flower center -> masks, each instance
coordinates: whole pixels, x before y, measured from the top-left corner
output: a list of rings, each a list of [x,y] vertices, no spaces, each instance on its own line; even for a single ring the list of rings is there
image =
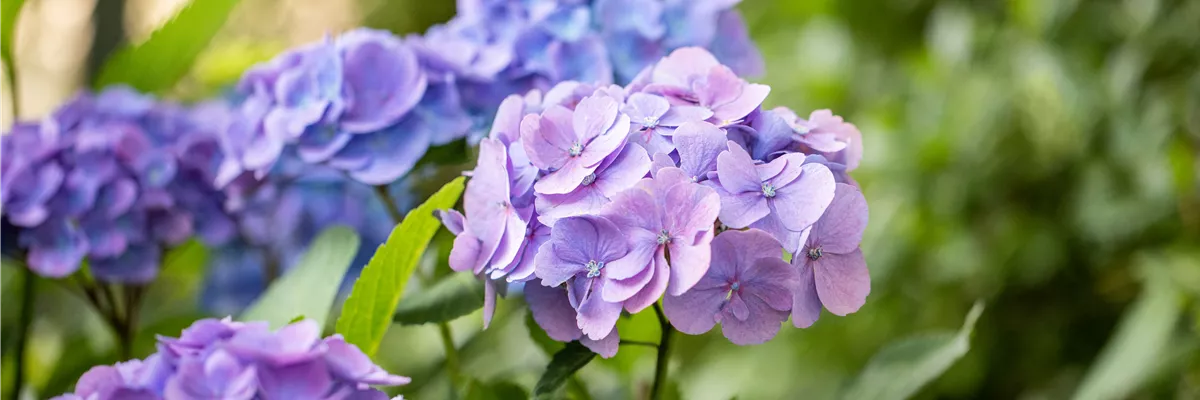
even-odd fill
[[[656,128],[659,123],[659,119],[654,117],[647,116],[643,118],[642,125],[642,129],[645,130]]]
[[[740,282],[736,281],[732,283],[730,287],[730,290],[734,292],[738,291],[740,288]]]
[[[577,157],[581,154],[584,149],[583,145],[579,142],[575,142],[569,150],[568,153],[570,157]]]
[[[666,229],[663,229],[657,237],[657,242],[660,246],[671,242],[672,240],[669,233]]]
[[[763,195],[768,198],[773,198],[776,194],[776,188],[771,184],[767,182],[763,182],[761,188]]]
[[[588,278],[595,278],[600,276],[601,270],[604,268],[605,264],[603,261],[599,262],[594,260],[590,260],[586,265]]]
[[[581,183],[584,187],[590,185],[595,182],[596,178],[595,172],[584,177]]]
[[[816,247],[814,248],[810,248],[807,253],[807,256],[810,260],[815,261],[819,259],[823,254],[822,247]]]

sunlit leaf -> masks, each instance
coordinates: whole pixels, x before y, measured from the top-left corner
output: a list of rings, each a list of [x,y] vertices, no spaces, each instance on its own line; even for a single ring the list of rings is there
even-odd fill
[[[438,282],[428,289],[402,300],[398,306],[393,321],[403,325],[415,325],[439,322],[447,322],[482,308],[484,301],[484,288],[482,282],[469,274],[455,274]]]
[[[922,387],[940,376],[961,357],[966,354],[970,347],[970,339],[974,326],[984,307],[982,303],[977,303],[970,311],[962,328],[957,332],[936,332],[908,338],[889,344],[873,356],[867,365],[843,392],[841,398],[849,400],[892,399],[901,399],[910,397]]]
[[[118,49],[103,66],[94,84],[96,89],[115,84],[127,84],[138,90],[150,93],[161,92],[169,89],[190,70],[197,57],[208,45],[212,38],[224,24],[239,0],[193,0],[169,21],[152,33],[146,41]]]
[[[569,342],[563,349],[555,353],[542,376],[538,380],[534,390],[534,397],[538,399],[553,398],[559,390],[575,372],[587,365],[597,355],[577,341]]]
[[[325,230],[312,243],[297,264],[270,286],[264,294],[242,314],[242,319],[248,321],[266,320],[274,327],[282,326],[302,315],[323,326],[337,293],[341,281],[357,252],[360,242],[358,235],[351,229],[341,226],[336,226]]]
[[[440,223],[434,215],[434,210],[450,208],[456,203],[464,188],[463,178],[459,177],[447,184],[420,206],[408,213],[401,224],[394,229],[385,243],[379,247],[353,287],[344,305],[335,330],[344,336],[346,341],[356,345],[368,355],[374,354],[391,322],[393,314],[406,286],[429,242],[440,227]]]
[[[488,384],[476,381],[472,381],[468,387],[465,397],[466,400],[521,400],[528,399],[528,395],[525,389],[515,383],[507,382],[496,382]]]

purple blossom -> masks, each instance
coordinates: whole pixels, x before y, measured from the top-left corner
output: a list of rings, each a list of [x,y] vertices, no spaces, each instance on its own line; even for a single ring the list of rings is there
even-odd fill
[[[622,308],[622,303],[603,300],[602,294],[613,281],[606,266],[627,255],[629,251],[628,243],[619,228],[606,218],[597,216],[579,216],[565,218],[557,222],[551,233],[551,238],[539,248],[535,263],[537,276],[545,286],[565,285],[571,307],[578,313],[576,321],[580,330],[592,340],[602,340],[612,331]]]
[[[629,141],[644,147],[650,155],[661,153],[670,154],[676,149],[671,139],[677,127],[692,121],[703,121],[712,116],[712,112],[704,108],[694,106],[678,105],[672,106],[664,97],[643,93],[634,93],[629,96],[623,112],[630,116],[632,127]]]
[[[752,229],[745,231],[725,231],[712,241],[712,263],[706,275],[689,291],[679,296],[667,296],[663,301],[664,313],[676,329],[688,334],[700,334],[709,331],[717,323],[721,323],[723,335],[735,344],[743,345],[764,343],[775,335],[788,316],[792,301],[792,289],[798,280],[796,270],[783,260],[780,245],[766,232]]]
[[[619,104],[608,96],[592,96],[583,99],[574,111],[558,106],[549,108],[540,115],[529,115],[523,121],[521,127],[521,138],[528,156],[534,166],[550,172],[534,184],[535,192],[543,194],[559,194],[568,193],[579,187],[587,176],[594,173],[603,161],[622,147],[630,126],[628,116],[619,112]]]
[[[717,157],[727,149],[727,136],[724,131],[709,123],[700,121],[701,122],[690,122],[680,126],[676,131],[673,139],[678,150],[678,166],[692,182],[703,182],[709,180],[709,175],[717,170]],[[659,167],[676,166],[674,160],[656,155]]]
[[[792,312],[794,325],[801,328],[810,327],[818,318],[822,307],[836,315],[843,316],[857,311],[864,303],[870,291],[870,276],[859,244],[868,221],[868,211],[865,198],[856,187],[838,183],[834,199],[825,214],[814,224],[803,248],[793,256],[793,264],[797,266],[799,275]]]
[[[622,192],[600,213],[618,226],[630,245],[629,254],[608,264],[606,275],[610,280],[602,294],[606,301],[623,302],[629,312],[637,312],[657,301],[665,291],[672,296],[678,296],[692,287],[707,271],[711,254],[710,245],[715,231],[714,226],[720,206],[718,195],[710,188],[691,182],[680,169],[669,168],[659,171],[655,178],[642,180],[632,189]]]
[[[746,151],[733,142],[729,142],[727,151],[718,156],[718,180],[713,186],[721,197],[720,220],[727,226],[738,229],[748,227],[762,229],[773,235],[784,245],[784,249],[794,253],[799,247],[803,232],[822,215],[832,199],[836,183],[830,170],[821,164],[804,164],[804,155],[795,153],[787,154],[765,164],[755,164]]]
[[[588,335],[584,335],[578,324],[578,312],[572,307],[567,290],[560,287],[551,287],[545,286],[539,281],[535,280],[528,283],[525,287],[524,293],[534,320],[552,339],[563,342],[578,340],[585,346],[605,358],[610,358],[616,354],[619,346],[619,337],[614,326],[610,332],[599,340],[593,340]]]
[[[712,115],[709,120],[720,127],[737,123],[759,107],[770,91],[769,86],[747,83],[727,67],[720,64],[712,54],[700,48],[686,47],[674,51],[655,65],[650,76],[650,83],[644,88],[646,92],[660,94],[682,104],[698,105],[711,111]]]
[[[133,360],[110,366],[95,366],[82,376],[76,386],[76,393],[56,397],[60,399],[206,399],[301,398],[338,399],[363,398],[354,396],[383,396],[371,385],[394,386],[408,384],[410,378],[389,374],[376,365],[356,347],[347,343],[338,335],[320,339],[320,328],[311,319],[298,322],[271,332],[265,323],[240,323],[224,320],[207,319],[197,321],[177,338],[159,337],[158,352],[143,360]]]
[[[801,145],[803,152],[821,154],[830,161],[844,165],[848,171],[856,170],[861,160],[863,151],[861,134],[855,125],[845,122],[842,117],[834,115],[830,110],[825,109],[813,111],[807,120],[800,118],[792,111],[782,106],[772,111],[784,118],[792,128],[794,132],[794,140]]]
[[[604,160],[593,173],[584,177],[580,186],[566,194],[544,194],[536,197],[535,203],[539,221],[552,227],[555,221],[561,218],[578,215],[595,214],[615,196],[622,191],[632,186],[648,174],[652,162],[641,147],[634,145],[626,145],[619,153]]]

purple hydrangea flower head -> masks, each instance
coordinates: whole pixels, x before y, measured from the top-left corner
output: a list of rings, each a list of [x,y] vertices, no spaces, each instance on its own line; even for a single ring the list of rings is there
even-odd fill
[[[610,358],[617,353],[619,345],[619,336],[614,325],[610,332],[598,340],[593,340],[590,336],[584,334],[578,325],[578,311],[572,307],[567,290],[560,287],[552,287],[544,286],[538,279],[528,283],[525,287],[525,297],[534,320],[552,339],[563,342],[578,340],[585,346],[605,358]]]
[[[803,248],[793,256],[793,263],[798,267],[799,279],[796,286],[794,303],[792,311],[794,325],[803,328],[810,326],[818,319],[822,307],[836,315],[843,316],[857,311],[864,303],[870,292],[870,276],[859,244],[868,221],[868,211],[865,198],[856,187],[838,183],[834,199],[825,214],[814,224]]]
[[[813,111],[807,120],[799,117],[793,112],[786,108],[780,107],[772,110],[787,121],[794,131],[794,140],[802,146],[802,150],[808,153],[820,154],[830,161],[844,165],[849,172],[858,167],[862,157],[862,135],[855,125],[844,121],[842,117],[835,115],[828,109],[824,109]]]
[[[393,124],[415,107],[425,93],[426,77],[420,66],[416,52],[393,35],[385,31],[366,29],[357,29],[338,36],[337,45],[344,61],[344,95],[347,99],[347,104],[339,122],[340,130],[344,132],[363,133],[376,131]]]
[[[685,334],[704,334],[720,322],[725,337],[735,344],[744,345],[764,343],[775,335],[788,316],[792,303],[792,289],[798,280],[796,270],[783,260],[780,245],[766,232],[752,229],[745,231],[725,231],[712,241],[712,263],[706,275],[689,291],[679,296],[667,296],[663,301],[664,312],[674,327]]]
[[[659,171],[656,177],[641,180],[634,188],[621,192],[601,213],[620,228],[629,243],[630,251],[626,256],[611,262],[607,267],[607,277],[611,279],[602,294],[606,301],[623,302],[629,312],[637,312],[657,301],[665,291],[672,296],[681,295],[698,282],[707,270],[711,256],[710,244],[715,233],[714,226],[720,206],[719,197],[713,189],[692,182],[678,168],[669,168]]]
[[[604,160],[622,148],[630,126],[629,117],[619,112],[619,105],[616,100],[606,96],[591,96],[582,100],[574,111],[560,106],[551,107],[539,115],[529,115],[522,121],[521,136],[526,152],[534,166],[550,172],[534,185],[535,192],[545,194],[559,194],[568,193],[579,187],[587,176],[594,173]]]
[[[804,164],[804,155],[795,153],[787,154],[765,164],[755,164],[748,153],[734,142],[728,142],[728,150],[720,154],[717,161],[718,179],[712,186],[716,189],[721,199],[720,220],[727,226],[738,229],[748,227],[763,229],[776,237],[789,252],[795,252],[800,245],[802,233],[822,215],[832,199],[836,183],[830,170],[821,164]]]
[[[720,64],[712,54],[702,48],[686,47],[674,51],[654,66],[650,76],[650,83],[643,89],[647,92],[660,94],[682,104],[697,105],[712,111],[710,121],[719,126],[731,125],[740,121],[760,106],[770,91],[769,86],[749,83],[739,77],[727,67]]]
[[[112,366],[97,366],[84,374],[76,385],[76,393],[57,397],[61,399],[234,399],[279,398],[342,399],[375,398],[383,394],[370,386],[395,386],[409,383],[409,378],[389,374],[369,360],[365,354],[336,335],[320,340],[318,326],[311,320],[300,321],[271,332],[264,323],[238,323],[228,320],[198,320],[178,338],[159,337],[159,351],[144,360],[133,360]]]
[[[649,154],[665,153],[670,154],[676,149],[671,139],[677,127],[685,123],[693,121],[704,121],[713,115],[710,110],[701,107],[681,105],[672,106],[664,97],[643,93],[634,93],[629,96],[623,112],[630,116],[633,132],[629,137],[630,142],[635,143],[646,149]]]
[[[618,227],[606,218],[598,216],[578,216],[559,219],[551,233],[551,238],[539,248],[535,263],[536,273],[542,284],[548,286],[566,285],[569,302],[578,314],[576,321],[580,330],[592,340],[600,340],[607,336],[613,329],[622,309],[622,303],[605,301],[602,295],[612,280],[606,266],[628,254],[629,248],[627,241]]]

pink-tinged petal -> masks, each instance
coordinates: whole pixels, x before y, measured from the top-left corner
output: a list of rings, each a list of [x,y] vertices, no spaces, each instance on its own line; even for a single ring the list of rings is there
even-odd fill
[[[581,165],[592,166],[599,164],[622,148],[626,144],[626,140],[629,134],[630,124],[629,117],[623,114],[620,114],[611,129],[592,139],[585,145],[582,153],[577,157]]]
[[[837,184],[833,200],[822,216],[818,219],[813,228],[812,240],[814,244],[820,246],[824,252],[840,254],[850,253],[858,248],[868,221],[868,212],[867,203],[861,192],[856,188],[847,184]]]
[[[552,339],[563,342],[579,339],[582,334],[576,323],[576,311],[570,306],[565,289],[560,288],[543,286],[541,282],[531,281],[525,287],[525,296],[534,320]]]
[[[607,282],[600,293],[602,300],[615,303],[624,302],[640,292],[651,280],[655,278],[654,253],[651,253],[647,261],[637,273],[629,278],[621,279],[613,279],[606,273]],[[607,270],[609,266],[604,267]]]
[[[605,280],[600,280],[592,294],[583,300],[578,309],[577,323],[583,333],[593,340],[600,340],[613,330],[622,310],[622,303],[606,302],[595,291],[603,292],[603,286],[606,284]]]
[[[628,236],[630,246],[629,251],[625,256],[607,263],[605,267],[605,276],[610,279],[622,280],[631,278],[641,273],[649,268],[655,254],[658,250],[657,233],[635,228],[626,228],[623,233]],[[623,299],[609,301],[619,301]]]
[[[732,250],[734,260],[740,272],[739,279],[745,280],[744,275],[763,257],[773,257],[782,258],[782,249],[779,243],[772,238],[768,233],[760,230],[751,229],[744,231],[727,231],[721,234],[718,240],[724,237],[726,244],[723,250]]]
[[[477,273],[482,272],[482,266],[485,263],[479,262],[481,246],[480,242],[474,235],[469,232],[463,232],[456,237],[450,254],[448,260],[449,266],[454,270],[460,272],[468,272]],[[478,266],[480,271],[475,271]]]
[[[631,117],[631,122],[636,125],[653,124],[657,124],[662,116],[667,113],[670,108],[669,102],[660,96],[643,93],[633,93],[628,98],[625,105],[624,112]]]
[[[490,279],[484,278],[485,293],[484,294],[483,321],[483,328],[487,329],[494,315],[496,303],[497,290],[495,286],[497,283]]]
[[[594,340],[586,336],[580,337],[580,343],[599,355],[603,358],[610,358],[616,355],[619,348],[619,336],[614,325],[611,332],[603,338],[599,340]]]
[[[628,299],[624,303],[625,309],[631,313],[637,313],[652,305],[661,298],[668,285],[668,278],[671,273],[668,267],[664,253],[660,251],[655,254],[652,268],[654,273],[651,278],[638,293]]]
[[[457,236],[464,231],[465,218],[458,210],[449,209],[447,210],[436,210],[435,214],[447,229],[453,234]]]
[[[510,183],[507,171],[507,148],[498,140],[486,138],[480,142],[478,163],[464,193],[464,210],[467,216],[473,221],[477,219],[486,220],[486,225],[498,225],[502,224],[506,216],[496,213],[497,203],[508,202],[510,195]],[[499,233],[480,237],[486,240],[493,236],[498,240]],[[498,226],[493,231],[498,232],[503,228]]]
[[[781,255],[772,255],[760,258],[745,272],[741,281],[746,295],[753,296],[764,302],[772,308],[781,311],[790,311],[793,301],[793,288],[797,286],[798,278],[796,270],[789,264],[781,259]]]
[[[705,49],[697,47],[683,47],[672,52],[655,66],[651,74],[651,81],[655,83],[685,87],[689,86],[692,78],[704,75],[714,66],[720,65],[714,56]]]
[[[594,214],[600,211],[610,201],[595,187],[588,187],[584,186],[565,194],[545,194],[534,197],[539,222],[548,226],[554,226],[559,219],[575,216]]]
[[[689,122],[679,126],[675,131],[672,139],[679,153],[680,163],[680,168],[696,181],[702,180],[707,172],[718,170],[717,161],[720,154],[727,149],[727,136],[720,128],[706,122]],[[745,165],[739,165],[739,169]]]
[[[712,119],[719,121],[736,121],[742,119],[759,107],[768,95],[770,91],[770,87],[766,85],[756,84],[747,84],[743,87],[741,95],[731,102],[725,104],[713,110],[714,114]]]
[[[776,195],[773,199],[774,211],[778,213],[783,225],[791,231],[800,231],[810,226],[817,221],[825,211],[833,199],[837,185],[830,170],[821,164],[807,164],[802,166],[803,172],[799,179],[787,185],[776,190]]]
[[[714,110],[714,117],[721,118],[718,109],[727,104],[734,102],[741,94],[746,82],[739,77],[728,68],[722,65],[712,67],[705,75],[704,78],[695,82],[693,86],[699,105]]]
[[[735,229],[744,228],[770,215],[770,208],[767,201],[760,192],[746,192],[734,194],[719,190],[721,205],[719,218],[723,224]]]
[[[679,295],[695,286],[708,271],[711,264],[712,253],[710,244],[715,234],[710,230],[701,234],[698,241],[693,245],[673,241],[669,246],[671,260],[670,264],[669,293],[674,296]]]
[[[704,107],[678,105],[671,108],[661,119],[660,125],[665,126],[681,126],[688,122],[703,122],[712,116],[712,111]]]
[[[787,318],[788,312],[775,310],[757,298],[751,297],[745,299],[746,318],[722,318],[721,322],[723,335],[736,345],[751,345],[764,343],[774,337],[780,329],[781,325]],[[738,300],[739,296],[732,296],[731,304],[735,303],[734,298]]]
[[[717,320],[716,316],[721,312],[726,294],[726,290],[716,289],[699,290],[695,288],[679,296],[667,296],[663,298],[663,310],[667,318],[674,327],[681,332],[688,334],[695,335],[706,333],[714,327]]]
[[[652,158],[652,162],[651,173],[652,177],[657,177],[661,169],[672,168],[678,167],[676,163],[668,154],[659,152],[653,155]]]
[[[597,176],[593,184],[608,198],[616,195],[620,192],[631,187],[647,175],[651,166],[651,162],[645,151],[639,146],[626,146],[616,157],[612,162],[596,172]]]
[[[508,212],[505,224],[505,231],[496,249],[488,263],[489,268],[495,269],[504,267],[510,264],[518,254],[525,239],[525,235],[527,228],[526,222],[515,212]]]
[[[756,168],[754,161],[744,149],[732,141],[727,141],[728,151],[722,152],[717,158],[717,169],[721,185],[727,191],[734,194],[738,194],[746,192],[761,193],[762,187],[762,181]]]
[[[675,237],[681,237],[685,244],[695,244],[697,233],[712,230],[721,208],[720,198],[716,191],[711,188],[694,183],[683,181],[669,188],[665,194],[664,204],[666,205],[664,227]]]
[[[520,140],[520,131],[525,109],[525,103],[523,98],[519,95],[514,94],[507,97],[503,100],[498,108],[497,113],[488,137],[500,140],[508,144],[514,143]]]
[[[738,237],[744,235],[743,231],[728,230],[716,236],[711,243],[711,259],[709,269],[705,276],[694,288],[707,288],[706,283],[719,285],[723,285],[739,277],[739,265],[740,247],[745,241]]]
[[[543,170],[552,170],[560,168],[570,158],[568,152],[574,142],[574,134],[570,127],[571,111],[561,106],[554,106],[544,111],[542,115],[532,114],[524,117],[521,124],[521,141],[532,164]]]
[[[803,175],[804,171],[802,167],[806,158],[805,154],[797,153],[787,153],[771,161],[770,163],[758,165],[758,171],[762,180],[768,182],[775,188],[781,188],[790,184]]]
[[[650,179],[644,179],[633,188],[621,192],[612,197],[612,202],[603,207],[600,214],[611,221],[623,230],[627,231],[631,228],[636,228],[656,234],[662,229],[661,223],[658,217],[661,213],[659,206],[649,188],[652,184]]]
[[[805,242],[811,229],[806,229],[798,232],[787,229],[783,224],[779,216],[778,212],[773,211],[763,218],[749,225],[749,228],[763,231],[769,233],[782,248],[790,253],[796,253]],[[773,204],[770,209],[774,210]]]
[[[607,132],[617,118],[619,111],[619,104],[612,98],[605,96],[590,96],[582,99],[576,107],[572,120],[575,136],[574,140],[579,143],[585,144]]]
[[[533,185],[536,193],[541,194],[562,194],[569,193],[580,187],[583,180],[597,169],[598,165],[588,166],[584,166],[580,164],[580,157],[568,159],[562,166],[562,168],[543,177]]]
[[[535,259],[535,275],[545,284],[553,286],[561,285],[576,274],[586,270],[585,264],[574,262],[570,262],[563,260],[556,255],[554,249],[553,242],[547,242],[541,246]]]
[[[793,291],[793,300],[791,312],[793,325],[799,328],[806,328],[812,326],[818,319],[821,313],[822,305],[817,291],[813,269],[805,256],[797,255],[795,259],[800,261],[797,271],[798,279]]]
[[[847,254],[825,254],[810,264],[813,266],[817,292],[824,307],[835,315],[844,316],[858,310],[864,303],[870,292],[870,275],[860,249]]]
[[[526,244],[518,263],[510,272],[507,276],[507,281],[512,282],[525,281],[531,278],[535,272],[536,262],[536,257],[541,246],[550,239],[549,228],[540,225],[536,228],[534,233]]]

